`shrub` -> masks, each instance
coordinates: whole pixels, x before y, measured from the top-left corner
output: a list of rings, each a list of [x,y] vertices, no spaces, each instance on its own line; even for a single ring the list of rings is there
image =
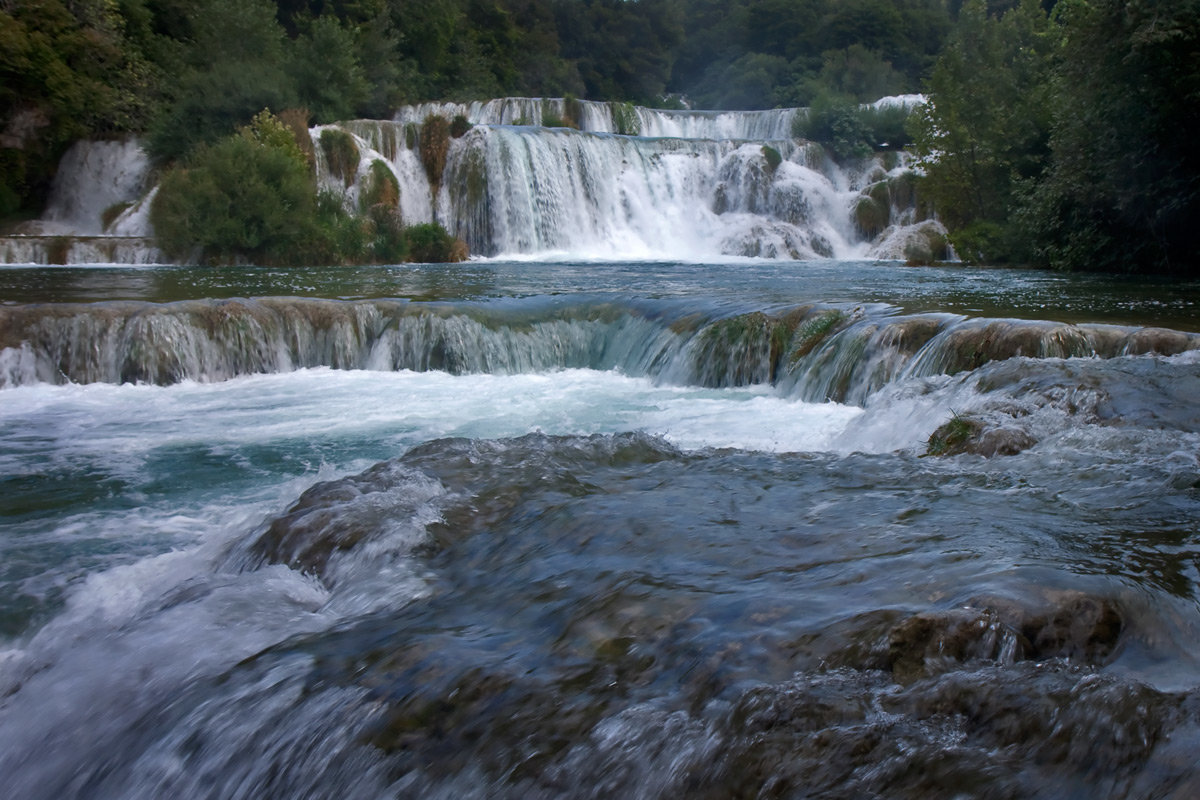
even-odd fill
[[[327,128],[321,131],[319,142],[329,170],[333,175],[343,180],[344,184],[348,187],[353,183],[356,176],[360,158],[360,154],[353,137],[345,131],[334,128]]]
[[[441,184],[449,147],[450,125],[444,117],[429,114],[424,121],[420,133],[420,154],[422,163],[430,183],[432,191],[436,194]]]
[[[466,134],[473,126],[468,120],[465,115],[459,114],[454,117],[451,121],[449,131],[452,138],[460,138]]]
[[[408,255],[408,240],[399,210],[381,205],[374,205],[367,211],[367,218],[370,237],[369,243],[371,260],[377,263],[392,264],[404,262]]]
[[[170,257],[178,259],[198,252],[202,261],[223,263],[248,260],[259,263],[299,263],[303,252],[318,237],[314,184],[308,168],[287,150],[260,144],[250,135],[235,135],[198,149],[184,167],[168,170],[151,207],[151,220],[160,246]]]
[[[421,263],[444,263],[464,260],[467,255],[463,252],[465,245],[451,237],[443,227],[435,223],[428,223],[410,226],[406,232],[410,260]]]

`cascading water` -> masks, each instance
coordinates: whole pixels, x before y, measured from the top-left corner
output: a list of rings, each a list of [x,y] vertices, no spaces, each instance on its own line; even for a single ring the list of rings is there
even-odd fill
[[[355,136],[362,156],[358,176],[345,190],[348,206],[354,207],[369,163],[377,158],[390,166],[400,184],[402,216],[414,222],[436,220],[467,242],[473,253],[491,256],[559,254],[597,258],[710,258],[730,255],[787,259],[864,257],[905,258],[916,244],[936,251],[941,227],[918,216],[912,194],[887,189],[908,175],[901,156],[887,170],[882,157],[844,168],[831,161],[821,148],[791,139],[792,121],[801,109],[748,112],[661,111],[609,103],[519,98],[467,104],[432,103],[402,108],[393,121],[356,121],[343,127]],[[428,116],[465,117],[476,127],[452,142],[439,195],[431,196],[429,180],[417,173],[420,127]],[[875,216],[884,222],[869,231],[855,220],[860,202],[876,203]],[[578,129],[541,127],[551,117],[577,119]],[[340,178],[323,171],[325,185],[337,188]]]
[[[343,797],[349,798],[840,797],[1191,797],[1200,779],[1194,755],[1200,743],[1200,380],[1199,285],[1009,270],[910,268],[867,261],[587,262],[481,260],[462,264],[323,268],[73,267],[0,269],[0,768],[6,794],[28,800]]]
[[[532,98],[509,98],[466,104],[429,103],[400,109],[393,120],[359,120],[312,128],[319,184],[342,195],[347,208],[356,213],[376,160],[392,171],[400,187],[399,212],[407,224],[437,221],[466,242],[473,254],[489,256],[541,256],[552,254],[589,258],[716,258],[732,256],[796,259],[861,257],[929,260],[944,256],[944,230],[918,210],[902,153],[840,167],[819,147],[792,139],[792,122],[804,109],[735,112],[655,110],[618,103]],[[0,239],[0,256],[8,263],[150,263],[163,258],[153,247],[148,213],[154,190],[145,193],[149,162],[138,142],[80,142],[62,162],[49,210],[28,236]],[[465,118],[476,127],[451,143],[444,175],[428,177],[418,153],[422,126],[428,115]],[[324,132],[341,130],[352,135],[360,157],[354,175],[335,174],[319,143]],[[579,129],[544,127],[568,120]],[[920,98],[896,98],[910,104]]]

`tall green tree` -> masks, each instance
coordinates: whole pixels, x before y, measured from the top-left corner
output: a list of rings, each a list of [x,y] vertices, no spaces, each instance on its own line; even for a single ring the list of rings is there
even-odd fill
[[[951,240],[961,257],[971,262],[1005,262],[1031,259],[1035,250],[1028,231],[1018,224],[1017,215],[1025,194],[1047,169],[1054,97],[1052,76],[1060,49],[1061,31],[1036,0],[1025,0],[999,17],[989,16],[983,0],[969,0],[963,6],[951,38],[936,65],[927,86],[929,102],[912,116],[911,131],[924,175],[923,190],[951,232]]]
[[[149,144],[150,152],[161,161],[181,160],[198,145],[214,142],[248,123],[260,109],[269,108],[277,111],[295,106],[298,101],[294,77],[288,71],[286,36],[276,20],[276,7],[266,0],[201,0],[193,9],[194,13],[190,18],[193,38],[186,50],[186,64],[173,87],[172,96],[151,126]]]
[[[1089,0],[1063,0],[1058,9],[1065,24],[1066,40],[1056,85],[1057,117],[1050,143],[1053,155],[1051,170],[1037,188],[1023,220],[1037,234],[1040,260],[1058,268],[1131,272],[1200,272],[1200,260],[1195,243],[1195,227],[1200,218],[1200,151],[1194,138],[1200,129],[1200,2],[1196,0]]]

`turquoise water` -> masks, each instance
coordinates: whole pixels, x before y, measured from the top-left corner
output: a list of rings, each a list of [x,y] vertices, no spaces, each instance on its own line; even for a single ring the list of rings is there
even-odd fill
[[[459,266],[287,271],[166,268],[0,268],[0,772],[17,797],[591,796],[1185,797],[1200,779],[1193,763],[1200,718],[1200,538],[1200,354],[1195,309],[1199,286],[995,270],[749,261],[729,264],[474,262]],[[977,425],[967,453],[929,455],[929,440],[956,415]]]

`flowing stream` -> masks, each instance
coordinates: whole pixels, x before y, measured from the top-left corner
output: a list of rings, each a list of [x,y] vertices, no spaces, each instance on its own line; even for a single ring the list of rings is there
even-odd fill
[[[162,267],[0,267],[0,771],[7,796],[20,798],[569,797],[1194,797],[1200,790],[1200,404],[1200,285],[863,262],[738,260],[731,263],[476,261],[460,265],[293,270]],[[938,451],[957,419],[965,440]]]

